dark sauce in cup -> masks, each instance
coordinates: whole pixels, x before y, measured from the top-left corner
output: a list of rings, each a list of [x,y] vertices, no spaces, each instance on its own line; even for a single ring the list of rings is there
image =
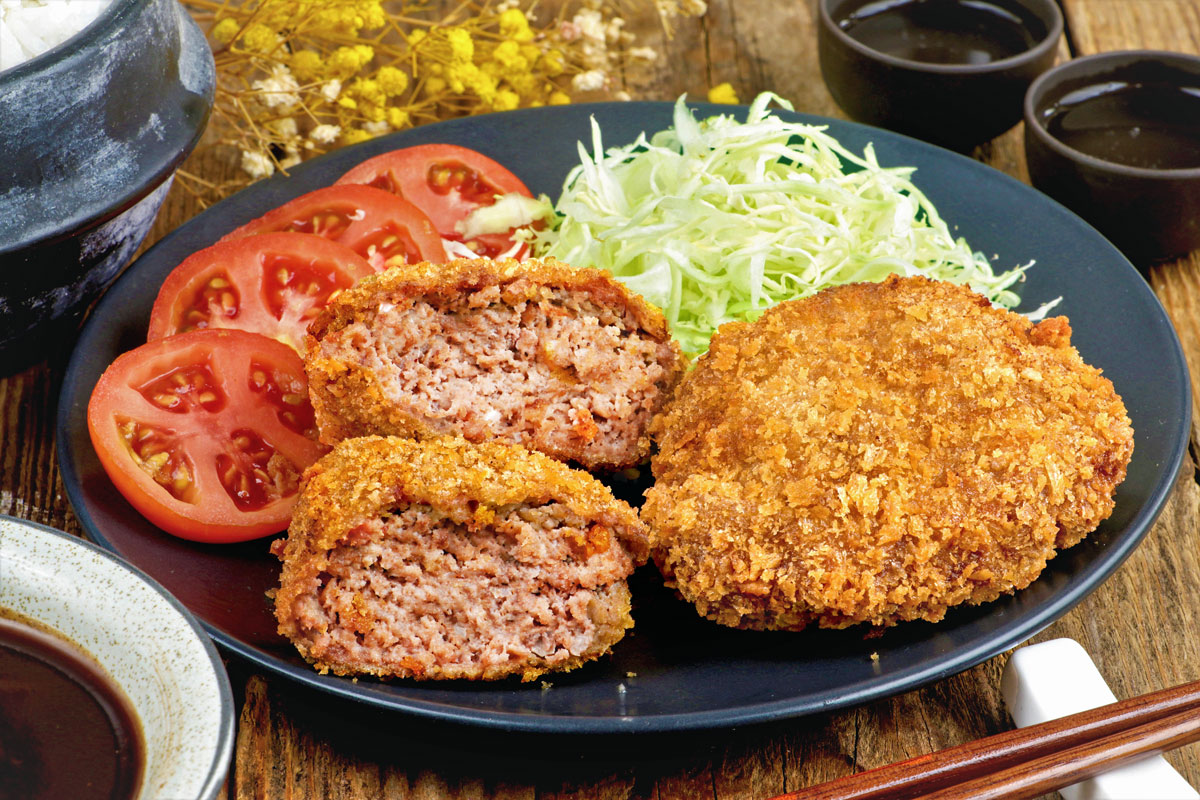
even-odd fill
[[[1162,83],[1111,82],[1087,87],[1071,92],[1042,112],[1042,119],[1048,133],[1071,148],[1100,159],[1128,166],[1153,169],[1177,169],[1200,168],[1200,85],[1191,87]]]
[[[985,64],[1016,56],[1034,47],[1040,38],[1035,33],[1036,20],[1027,19],[1016,11],[986,0],[875,0],[864,5],[839,22],[839,27],[851,37],[872,49],[905,60],[937,64]]]
[[[0,800],[132,800],[138,792],[145,759],[140,722],[124,693],[84,651],[64,639],[19,620],[0,615]]]

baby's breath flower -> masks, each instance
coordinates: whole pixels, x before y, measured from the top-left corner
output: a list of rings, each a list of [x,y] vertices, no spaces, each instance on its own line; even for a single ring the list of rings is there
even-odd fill
[[[213,38],[217,41],[223,44],[227,44],[233,40],[241,29],[241,24],[236,20],[230,17],[226,17],[219,20],[214,26],[211,31]]]
[[[466,64],[473,60],[475,52],[475,45],[469,32],[461,28],[450,28],[445,30],[445,36],[450,45],[451,59],[458,64]]]
[[[516,42],[510,40],[503,42],[495,48],[492,54],[493,59],[507,70],[514,71],[521,71],[528,70],[529,63],[522,53]]]
[[[565,69],[564,58],[563,54],[558,49],[552,49],[543,54],[537,65],[548,77],[556,77],[562,74]]]
[[[248,26],[238,40],[246,51],[265,54],[274,51],[279,45],[282,39],[279,35],[266,26],[260,23],[255,23]]]
[[[300,81],[313,81],[319,79],[325,70],[325,66],[319,53],[312,50],[301,50],[292,54],[290,60],[290,66],[293,73]]]
[[[309,133],[309,138],[313,141],[320,144],[331,144],[341,133],[341,129],[339,126],[330,124],[320,124],[313,128]]]
[[[496,97],[492,107],[496,111],[501,111],[512,110],[518,108],[520,104],[520,96],[515,92],[507,90],[501,90],[496,93]]]
[[[320,89],[320,94],[326,101],[331,102],[336,101],[342,90],[342,81],[335,79],[331,79],[322,85]]]
[[[353,75],[374,58],[374,50],[370,45],[339,46],[328,58],[328,65],[334,76],[343,80]]]
[[[433,4],[423,0],[183,0],[188,7],[211,22],[210,33],[218,54],[218,85],[213,117],[220,144],[233,146],[245,175],[257,179],[294,165],[303,157],[434,119],[571,102],[573,93],[604,92],[607,97],[628,97],[615,78],[630,59],[647,60],[656,55],[650,48],[639,48],[614,8],[657,7],[664,17],[701,0],[624,0],[620,4],[594,0],[569,0],[564,15],[539,23],[533,13],[537,0],[480,0],[459,4]],[[235,183],[210,184],[216,193]]]
[[[736,104],[740,102],[737,94],[735,90],[729,82],[724,82],[709,89],[707,95],[708,101],[712,103],[727,104]]]
[[[407,127],[410,123],[410,117],[409,113],[401,109],[395,107],[387,108],[387,120],[389,125],[394,129],[399,130]]]
[[[268,127],[272,132],[285,139],[292,139],[298,135],[298,125],[295,117],[285,117],[270,121]]]
[[[499,15],[499,26],[501,35],[515,42],[532,42],[535,36],[530,28],[528,20],[523,12],[516,8],[508,8]]]
[[[361,128],[352,128],[347,130],[343,131],[341,138],[341,143],[347,145],[354,144],[374,138],[373,134]]]
[[[252,88],[260,93],[257,96],[258,101],[268,108],[282,107],[288,108],[299,103],[300,99],[298,92],[299,85],[287,67],[281,64],[276,64],[267,78],[252,82]]]
[[[273,160],[266,154],[256,151],[243,151],[241,155],[241,168],[254,179],[268,177],[274,173],[275,167]]]
[[[409,82],[408,75],[398,68],[391,66],[383,66],[377,74],[376,79],[383,92],[389,97],[395,97],[400,95],[408,88]]]
[[[575,75],[572,80],[572,88],[577,91],[582,92],[598,91],[604,89],[608,79],[606,74],[601,70],[595,69]]]

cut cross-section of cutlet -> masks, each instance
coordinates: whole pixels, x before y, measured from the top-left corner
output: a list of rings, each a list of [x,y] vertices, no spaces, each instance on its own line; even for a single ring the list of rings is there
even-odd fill
[[[425,442],[395,437],[346,439],[311,467],[287,537],[273,547],[284,563],[275,602],[279,629],[321,671],[419,679],[498,679],[516,675],[527,681],[547,672],[573,669],[608,652],[632,625],[627,576],[648,557],[648,537],[635,511],[588,474],[525,448],[493,442],[476,445],[451,436]]]
[[[493,440],[519,444],[590,469],[618,469],[642,462],[651,451],[647,427],[680,375],[685,363],[661,313],[602,270],[574,268],[553,260],[466,260],[436,265],[404,265],[369,278],[335,298],[309,330],[306,363],[318,425],[325,443],[363,435],[398,435],[424,439],[454,433],[474,442]]]

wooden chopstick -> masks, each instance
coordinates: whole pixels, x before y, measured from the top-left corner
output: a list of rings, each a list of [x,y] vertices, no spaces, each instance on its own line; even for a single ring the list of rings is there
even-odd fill
[[[927,800],[926,795],[943,800],[959,797],[1031,797],[1078,781],[1128,761],[1200,739],[1200,681],[1195,681],[1020,729],[1014,730],[778,796],[770,800]],[[1028,795],[1016,794],[1020,780],[1041,780],[1041,776],[1032,779],[1034,764],[1048,771],[1045,780],[1058,783]],[[1003,794],[981,794],[992,781],[1009,781]],[[976,794],[931,794],[972,785]],[[1053,772],[1059,764],[1064,768],[1060,773]]]
[[[1200,708],[1192,708],[1182,712],[1121,731],[1109,736],[988,775],[919,796],[918,800],[1028,800],[1140,759],[1200,740]]]

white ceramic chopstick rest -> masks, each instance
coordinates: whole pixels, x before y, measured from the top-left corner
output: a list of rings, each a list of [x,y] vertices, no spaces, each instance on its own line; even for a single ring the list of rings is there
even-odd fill
[[[1021,648],[1015,651],[1004,668],[1001,685],[1003,698],[1016,725],[1021,728],[1116,702],[1115,697],[1084,648],[1073,639],[1061,638]],[[1113,770],[1061,790],[1064,800],[1195,800],[1200,796],[1162,756],[1153,756],[1118,769]]]

